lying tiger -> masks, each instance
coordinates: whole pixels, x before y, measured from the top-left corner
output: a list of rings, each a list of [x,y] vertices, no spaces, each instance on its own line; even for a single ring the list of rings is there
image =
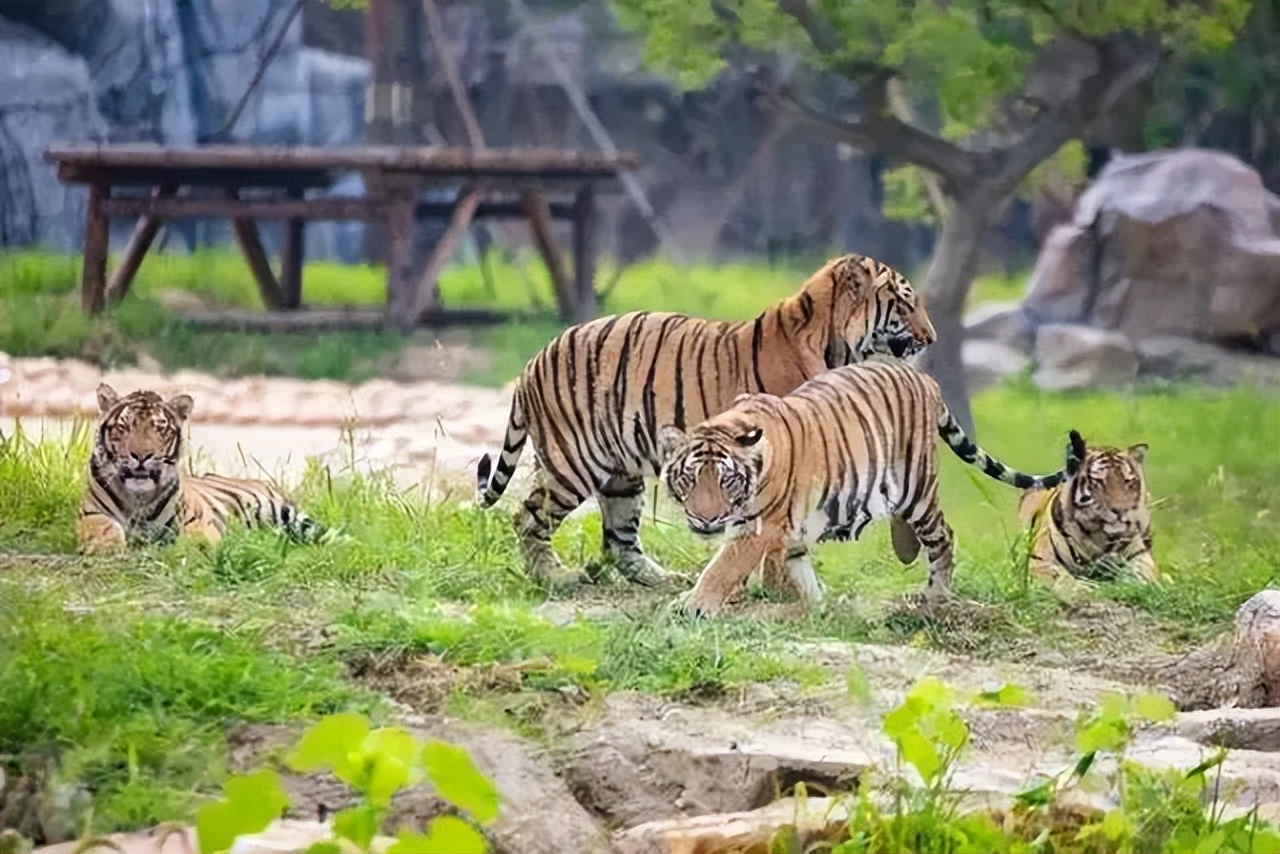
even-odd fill
[[[949,412],[934,379],[904,364],[877,359],[823,373],[784,398],[765,394],[742,395],[727,411],[685,432],[673,426],[661,431],[664,465],[661,477],[672,497],[682,505],[690,529],[706,536],[728,531],[731,537],[702,572],[684,607],[693,614],[706,615],[717,612],[759,567],[767,578],[784,579],[809,603],[820,599],[824,591],[806,555],[810,543],[831,537],[831,522],[854,540],[872,519],[892,517],[908,523],[894,531],[894,549],[905,564],[914,559],[923,543],[930,563],[924,601],[934,602],[949,594],[953,561],[953,536],[938,503],[937,459],[934,438],[936,432],[959,457],[993,478],[1020,488],[1050,488],[1064,481],[1065,470],[1040,478],[1009,469],[971,441]]]
[[[269,482],[209,475],[197,476],[183,474],[179,468],[185,457],[183,427],[195,403],[189,395],[178,395],[166,401],[153,391],[139,390],[122,397],[105,382],[96,390],[100,413],[90,460],[88,485],[75,528],[82,552],[99,552],[137,542],[165,541],[181,534],[197,536],[214,543],[220,541],[231,516],[249,523],[278,527],[298,540],[315,541],[326,530],[294,505]]]
[[[503,447],[495,471],[488,454],[480,460],[477,473],[479,504],[491,507],[505,491],[528,438],[536,451],[532,490],[513,517],[528,575],[551,588],[589,580],[565,568],[550,546],[552,534],[569,514],[591,496],[597,497],[603,516],[603,548],[623,577],[642,585],[659,586],[668,574],[643,552],[639,535],[644,496],[644,477],[658,475],[658,428],[669,423],[684,429],[726,409],[743,392],[787,393],[826,370],[883,352],[901,358],[916,354],[936,339],[923,303],[905,278],[886,265],[858,254],[832,259],[806,281],[798,293],[770,307],[753,321],[734,323],[693,318],[677,314],[641,312],[599,319],[567,329],[528,362],[517,381]]]
[[[1139,443],[1124,450],[1111,447],[1087,448],[1082,436],[1072,432],[1066,482],[1050,489],[1035,489],[1025,492],[1020,499],[1019,517],[1030,528],[1030,572],[1053,586],[1071,577],[1092,580],[1109,578],[1127,569],[1146,581],[1158,581],[1159,574],[1152,552],[1151,518],[1144,466],[1148,445]]]

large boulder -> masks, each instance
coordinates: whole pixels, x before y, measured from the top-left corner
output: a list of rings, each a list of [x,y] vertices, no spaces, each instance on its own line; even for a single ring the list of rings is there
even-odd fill
[[[1126,337],[1117,333],[1085,326],[1064,323],[1041,326],[1036,337],[1034,382],[1041,388],[1061,390],[1101,387],[1124,388],[1132,385],[1138,378],[1139,360],[1137,352]]]
[[[1220,341],[1249,340],[1262,343],[1275,340],[1280,328],[1280,236],[1271,213],[1276,201],[1264,188],[1257,172],[1229,155],[1204,150],[1188,149],[1119,157],[1111,162],[1077,203],[1073,222],[1053,230],[1034,270],[1025,307],[1039,323],[1084,323],[1138,337],[1168,335]]]

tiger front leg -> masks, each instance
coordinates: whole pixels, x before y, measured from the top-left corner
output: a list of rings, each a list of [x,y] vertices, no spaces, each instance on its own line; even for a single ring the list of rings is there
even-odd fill
[[[805,603],[811,606],[821,602],[825,595],[825,587],[817,576],[811,562],[807,546],[802,542],[793,542],[786,550],[783,562],[779,565],[774,559],[766,559],[762,578],[767,589],[792,591]]]
[[[784,561],[785,555],[776,538],[768,538],[760,534],[748,533],[736,537],[723,545],[700,575],[693,590],[688,594],[683,606],[684,613],[697,617],[713,616],[723,608],[745,583],[752,572],[766,564],[766,560]]]
[[[1149,548],[1130,560],[1130,568],[1142,581],[1157,583],[1162,580],[1157,565]]]
[[[78,547],[83,554],[93,554],[107,552],[126,546],[126,533],[124,527],[114,519],[98,512],[86,512],[79,516],[75,525]]]
[[[603,550],[620,573],[629,581],[650,588],[669,587],[675,578],[656,562],[643,553],[639,532],[644,503],[644,477],[614,477],[605,483],[597,496],[602,514]]]

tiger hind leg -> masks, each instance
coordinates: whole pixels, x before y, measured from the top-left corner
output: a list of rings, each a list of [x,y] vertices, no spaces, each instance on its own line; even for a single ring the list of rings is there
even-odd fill
[[[646,587],[661,588],[671,584],[674,577],[643,552],[639,531],[644,503],[644,481],[642,477],[612,477],[599,490],[598,499],[602,514],[603,550],[617,569],[627,580]]]
[[[550,538],[568,515],[579,506],[585,498],[551,480],[539,462],[534,468],[532,489],[512,517],[526,572],[530,580],[552,591],[569,589],[590,580],[584,573],[567,568],[555,553]]]
[[[923,592],[923,599],[926,604],[936,604],[950,596],[954,559],[954,536],[937,503],[935,493],[926,505],[911,513],[907,520],[927,554],[929,565],[928,581]]]

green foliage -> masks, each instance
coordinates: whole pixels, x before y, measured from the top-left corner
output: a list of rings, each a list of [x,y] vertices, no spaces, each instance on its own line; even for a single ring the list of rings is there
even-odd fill
[[[274,772],[264,770],[254,774],[230,778],[224,785],[225,798],[204,804],[197,812],[196,826],[199,849],[206,854],[225,851],[231,847],[238,836],[257,833],[265,829],[271,821],[281,816],[288,803],[288,798]]]
[[[1120,4],[1034,3],[1018,0],[961,0],[949,3],[881,3],[868,0],[821,0],[800,5],[767,0],[734,0],[722,3],[688,3],[683,0],[610,0],[623,24],[645,35],[645,62],[674,74],[679,85],[691,89],[707,84],[735,46],[798,54],[814,66],[860,81],[885,71],[905,81],[914,94],[936,96],[950,136],[961,136],[988,122],[997,99],[1015,89],[1037,48],[1056,32],[1076,32],[1092,38],[1123,30],[1161,35],[1176,52],[1211,51],[1225,47],[1239,31],[1249,10],[1249,0],[1217,0],[1201,5],[1172,0],[1142,0]],[[785,12],[786,8],[805,8],[809,22]]]

